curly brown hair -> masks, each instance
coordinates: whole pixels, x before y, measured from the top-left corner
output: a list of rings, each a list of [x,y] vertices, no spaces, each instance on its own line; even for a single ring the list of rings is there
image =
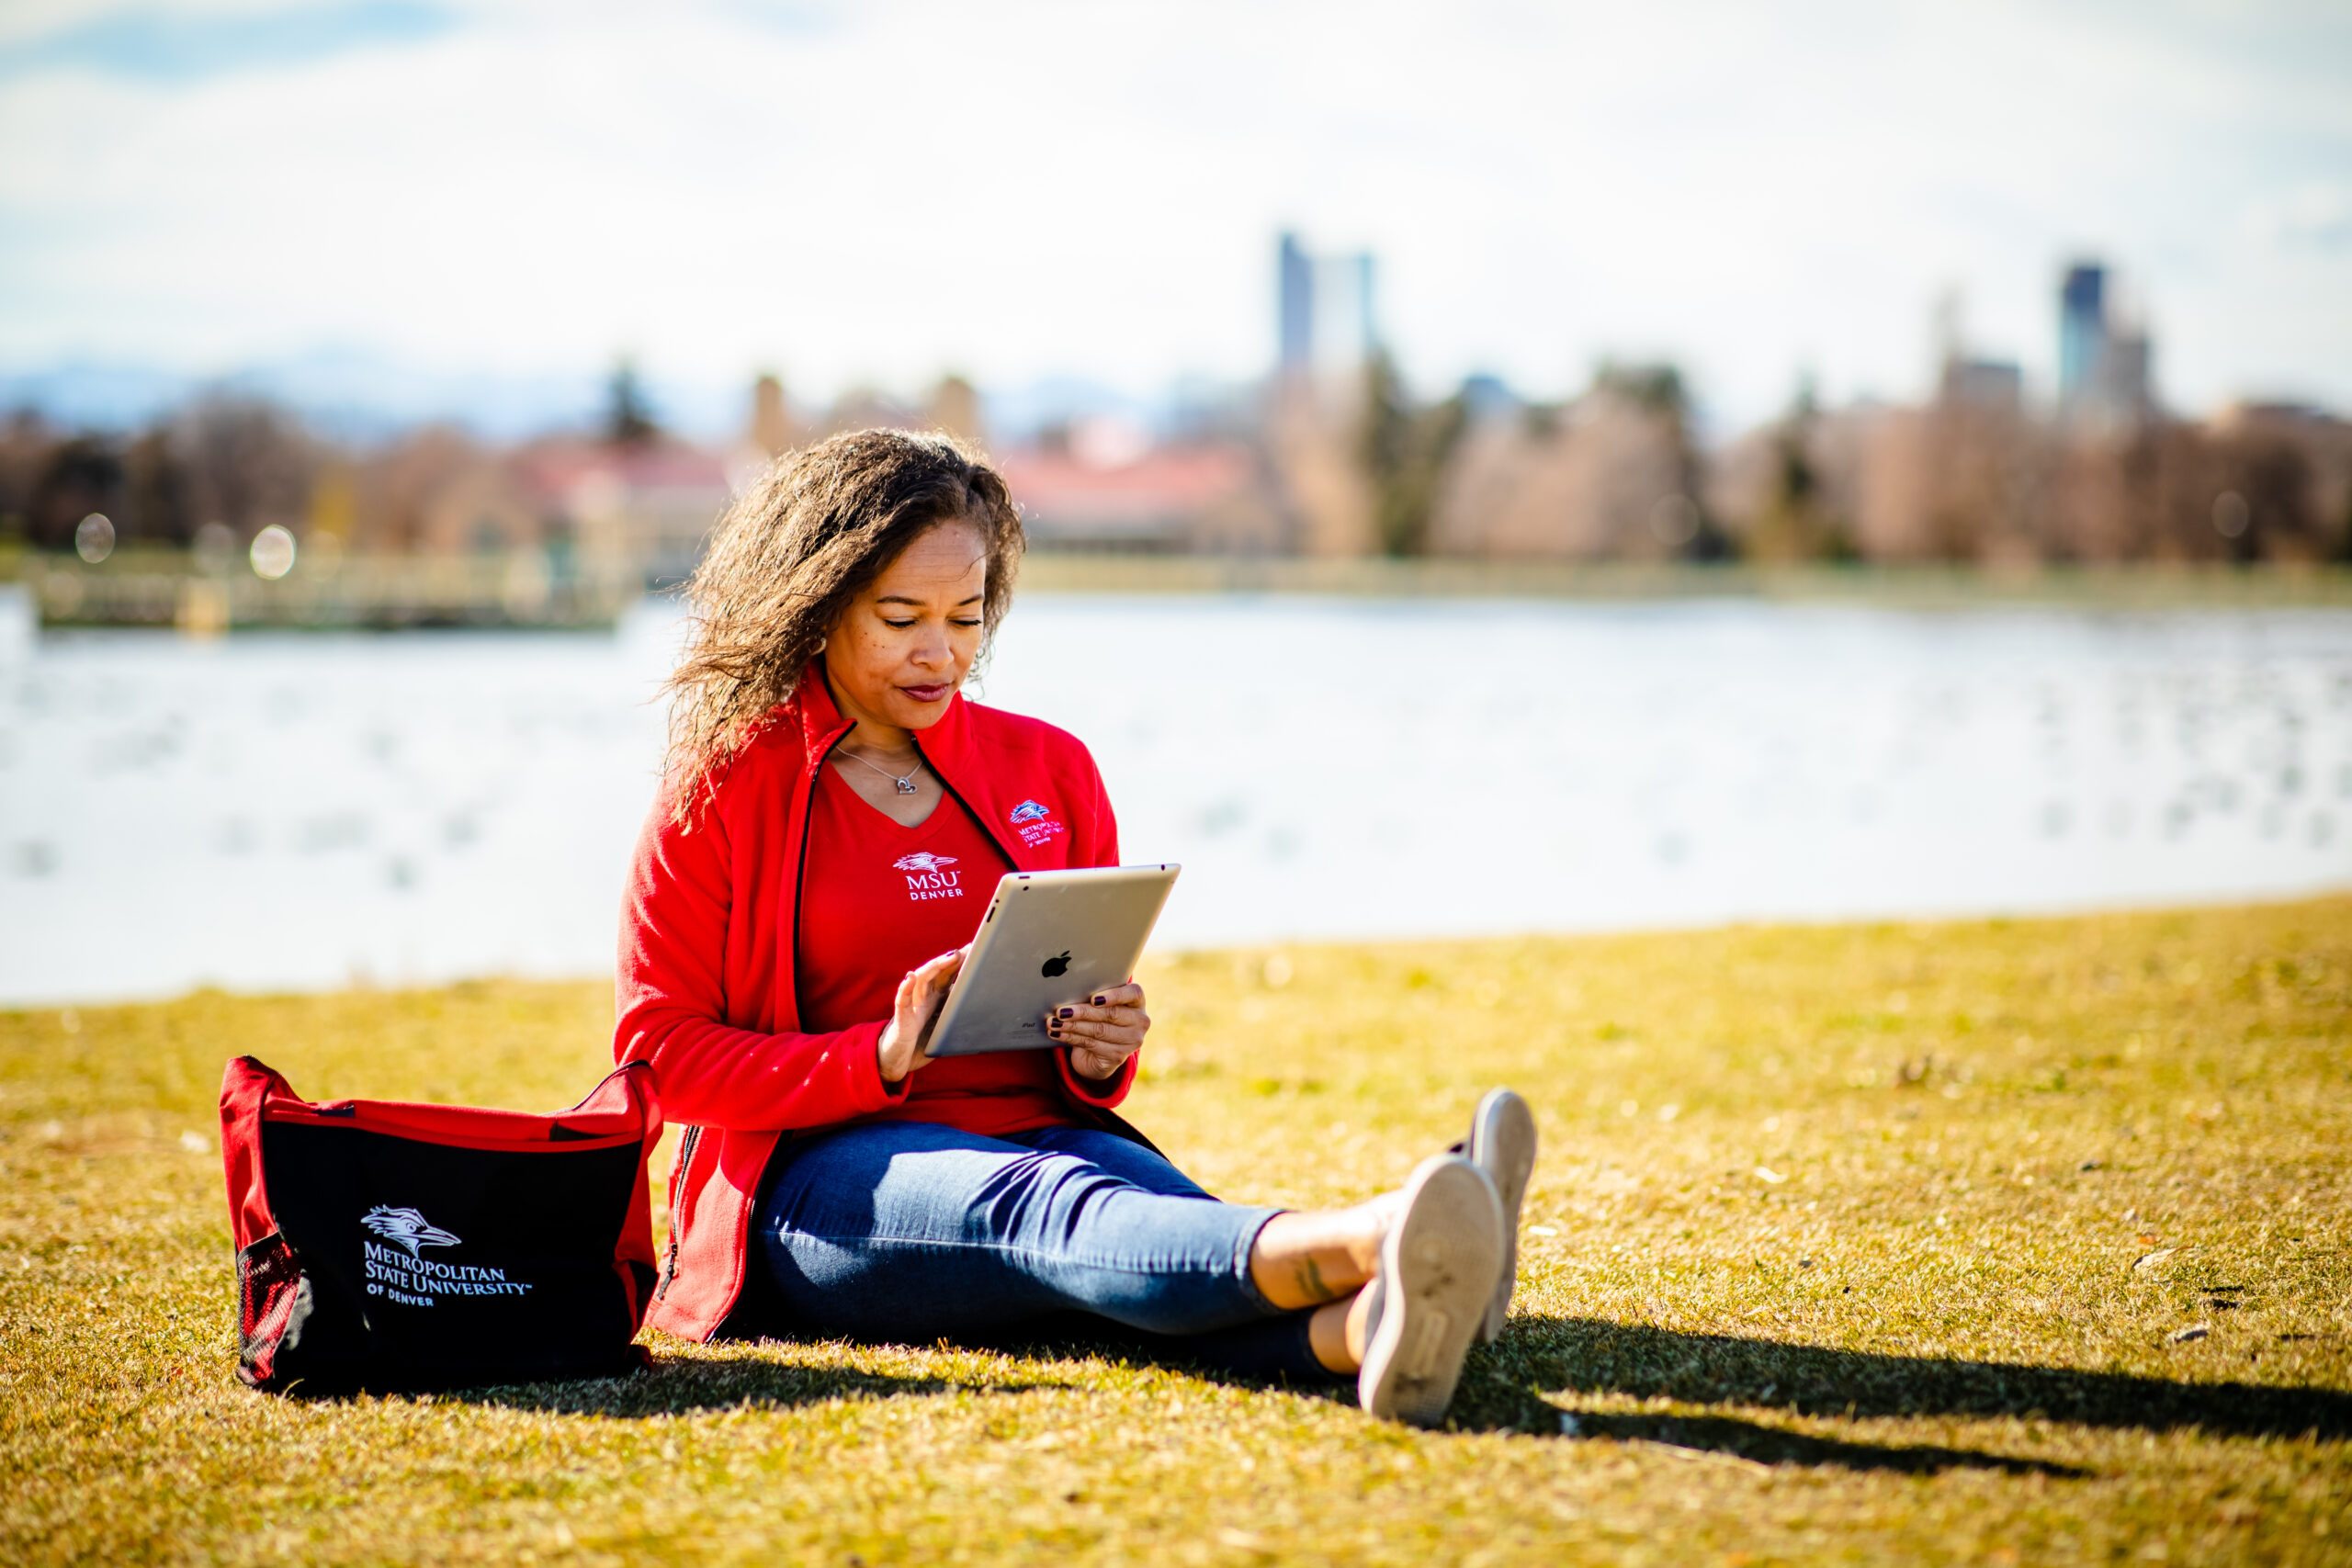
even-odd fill
[[[778,458],[728,508],[683,592],[692,630],[678,665],[663,686],[671,700],[665,777],[673,781],[673,818],[682,828],[763,717],[793,696],[807,664],[849,604],[913,540],[933,526],[959,520],[979,531],[987,550],[982,653],[1010,607],[1013,578],[1025,545],[1025,533],[1003,479],[975,453],[947,434],[869,429],[838,434]]]

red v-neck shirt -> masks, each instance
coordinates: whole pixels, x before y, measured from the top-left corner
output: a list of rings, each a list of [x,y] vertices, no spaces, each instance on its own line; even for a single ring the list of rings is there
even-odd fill
[[[903,826],[864,799],[828,764],[820,769],[809,825],[796,965],[801,1026],[821,1032],[889,1018],[902,976],[919,964],[971,941],[1001,874],[1014,868],[951,793],[918,826]],[[863,1119],[938,1122],[989,1137],[1078,1122],[1061,1089],[1054,1051],[1039,1049],[941,1058],[911,1075],[905,1098]]]

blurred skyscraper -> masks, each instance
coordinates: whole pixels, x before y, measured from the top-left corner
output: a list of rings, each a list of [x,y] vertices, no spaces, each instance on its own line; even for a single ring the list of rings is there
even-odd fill
[[[2060,303],[2059,401],[2062,408],[2076,407],[2092,381],[2103,355],[2107,330],[2105,266],[2096,263],[2082,263],[2070,266],[2062,284]]]
[[[1283,231],[1279,240],[1278,270],[1279,344],[1278,371],[1284,376],[1304,376],[1312,366],[1314,332],[1314,279],[1312,264],[1293,232]]]
[[[1278,374],[1293,378],[1311,375],[1345,379],[1357,376],[1375,353],[1379,343],[1374,299],[1376,260],[1370,252],[1315,255],[1303,247],[1295,232],[1282,232],[1278,244]]]
[[[2114,326],[2111,322],[2099,378],[2101,409],[2111,418],[2127,421],[2145,420],[2154,412],[2152,344],[2145,328]]]
[[[1934,335],[1939,364],[1938,401],[1947,406],[1963,406],[2015,413],[2023,408],[2023,378],[2020,367],[2012,360],[1984,355],[1971,345],[1965,325],[1963,295],[1956,288],[1948,291],[1939,301],[1935,313]]]
[[[1317,333],[1341,348],[1341,367],[1352,368],[1368,361],[1379,348],[1379,339],[1374,312],[1375,258],[1370,252],[1363,252],[1331,259],[1327,265],[1336,276],[1327,293],[1340,314]]]
[[[1362,422],[1378,343],[1374,299],[1375,260],[1368,251],[1333,255],[1310,253],[1291,231],[1279,236],[1277,262],[1278,352],[1267,402],[1267,442],[1281,496],[1283,549],[1310,556],[1363,556],[1378,548],[1374,495],[1359,453]]]
[[[2153,417],[2154,411],[2152,340],[2144,326],[2128,321],[2109,296],[2108,270],[2103,264],[2086,260],[2069,266],[2060,290],[2059,413],[2069,422],[2099,425],[2130,424]]]

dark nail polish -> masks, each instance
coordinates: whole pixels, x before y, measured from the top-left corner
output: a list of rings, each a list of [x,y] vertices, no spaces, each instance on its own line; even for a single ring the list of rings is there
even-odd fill
[[[1067,1007],[1058,1010],[1057,1016],[1061,1019],[1069,1019],[1074,1017],[1074,1009]]]
[[[1091,999],[1092,1005],[1099,1006],[1107,1005],[1105,997],[1102,995],[1096,995]]]

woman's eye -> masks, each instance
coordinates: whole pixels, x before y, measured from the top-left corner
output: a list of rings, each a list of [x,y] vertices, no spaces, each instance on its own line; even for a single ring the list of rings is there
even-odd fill
[[[953,623],[960,627],[976,628],[981,626],[982,622],[978,619],[957,619]]]
[[[893,627],[901,629],[910,627],[916,624],[912,619],[886,619],[886,625]]]

